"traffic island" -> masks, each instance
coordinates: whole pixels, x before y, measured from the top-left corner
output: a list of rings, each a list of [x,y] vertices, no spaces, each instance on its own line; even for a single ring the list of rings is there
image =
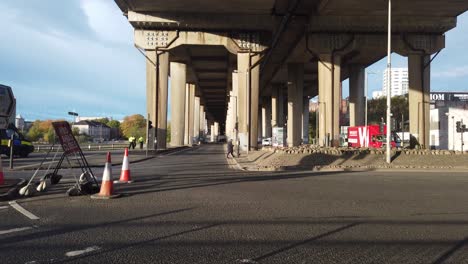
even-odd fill
[[[6,201],[14,199],[18,197],[18,193],[19,189],[25,186],[27,182],[23,179],[5,179],[3,185],[0,185],[0,201]]]

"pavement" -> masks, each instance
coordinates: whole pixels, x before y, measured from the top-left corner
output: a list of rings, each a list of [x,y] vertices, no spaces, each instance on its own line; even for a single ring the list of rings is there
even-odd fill
[[[351,171],[374,170],[400,170],[404,171],[413,170],[430,170],[468,171],[468,153],[462,154],[461,153],[445,155],[428,152],[420,152],[423,154],[407,154],[401,151],[392,154],[392,163],[387,165],[385,153],[358,152],[354,153],[352,151],[346,152],[341,152],[336,149],[322,150],[319,152],[308,153],[308,151],[292,151],[292,153],[287,153],[284,151],[275,151],[273,149],[268,148],[256,151],[251,151],[247,154],[243,152],[239,157],[235,159],[240,169],[251,171],[328,171],[332,170],[336,171],[341,170]]]
[[[361,172],[332,171],[280,172],[259,172],[237,170],[233,159],[226,159],[223,145],[209,144],[130,165],[133,184],[114,185],[115,192],[123,194],[121,198],[110,200],[91,200],[89,196],[67,197],[64,192],[72,181],[72,177],[66,177],[48,192],[10,202],[0,202],[0,263],[218,263],[468,263],[468,212],[466,208],[468,197],[468,176],[466,172],[367,171]],[[112,175],[117,178],[120,172],[118,166],[114,166]],[[26,172],[13,170],[12,175]],[[102,173],[102,168],[96,168],[96,173]]]
[[[33,183],[38,183],[41,178],[48,173],[52,172],[57,164],[62,152],[58,152],[54,159],[54,152],[48,158],[46,153],[33,153],[27,158],[15,158],[14,167],[10,169],[8,159],[1,159],[4,172],[7,174],[5,184],[0,185],[0,201],[11,200],[17,197],[19,189],[25,186],[34,173],[36,169],[40,168],[38,175],[34,179]],[[91,169],[92,168],[103,168],[106,161],[107,154],[109,151],[114,158],[113,165],[122,165],[123,157],[123,150],[112,150],[108,151],[95,151],[91,152],[85,151],[83,153]],[[164,155],[169,155],[189,148],[188,147],[176,147],[158,151],[154,155],[150,152],[147,156],[145,150],[129,150],[129,163],[132,164],[140,162]],[[59,174],[73,175],[78,178],[81,173],[81,170],[73,170],[73,168],[80,168],[80,165],[74,157],[70,157],[70,164],[63,162]],[[118,156],[118,161],[115,160]],[[19,173],[12,173],[14,172],[21,172]]]

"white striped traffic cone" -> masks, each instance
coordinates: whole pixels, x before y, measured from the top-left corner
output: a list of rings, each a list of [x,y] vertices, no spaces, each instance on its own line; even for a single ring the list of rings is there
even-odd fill
[[[124,159],[123,157],[122,168],[120,178],[118,181],[114,181],[114,183],[132,183],[130,170],[129,168],[128,149],[129,148],[125,148]]]
[[[120,194],[113,194],[113,189],[112,172],[111,155],[109,151],[107,154],[107,158],[103,174],[101,187],[99,193],[91,196],[91,198],[96,199],[110,199],[120,197]]]

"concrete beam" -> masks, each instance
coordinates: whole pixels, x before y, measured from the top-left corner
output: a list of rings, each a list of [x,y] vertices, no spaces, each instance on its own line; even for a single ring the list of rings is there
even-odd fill
[[[175,48],[182,45],[207,45],[224,46],[230,53],[235,54],[246,51],[261,52],[267,48],[268,41],[268,36],[261,32],[241,33],[229,33],[225,32],[217,33],[207,32],[185,31],[161,30],[144,30],[138,29],[134,31],[134,41],[136,46],[148,50],[152,50],[156,49],[161,50],[167,50]]]
[[[230,14],[198,13],[192,13],[188,16],[186,13],[156,12],[140,12],[128,11],[128,20],[134,28],[153,28],[171,30],[241,30],[239,31],[248,30],[272,31],[273,26],[273,18],[268,14]]]

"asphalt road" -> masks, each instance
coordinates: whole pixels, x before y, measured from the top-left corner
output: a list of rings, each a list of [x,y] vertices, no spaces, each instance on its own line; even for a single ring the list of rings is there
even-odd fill
[[[274,173],[237,171],[226,161],[222,145],[205,145],[197,148],[135,164],[131,166],[134,183],[113,187],[125,197],[112,200],[92,200],[88,197],[68,197],[64,195],[69,177],[46,194],[16,201],[19,205],[39,219],[32,220],[7,203],[0,203],[0,263],[468,263],[468,173],[436,172],[284,172]],[[120,167],[114,166],[113,176],[118,177]]]

